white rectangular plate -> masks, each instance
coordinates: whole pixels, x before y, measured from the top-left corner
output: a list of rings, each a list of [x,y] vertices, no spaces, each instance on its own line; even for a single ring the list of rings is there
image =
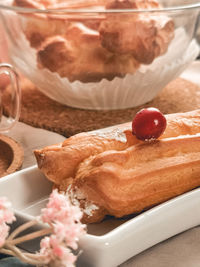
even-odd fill
[[[107,219],[101,223],[88,225],[88,233],[80,242],[80,247],[83,251],[78,260],[77,266],[98,267],[113,267],[118,265],[125,261],[129,258],[162,241],[195,226],[199,225],[200,221],[200,189],[198,188],[157,206],[131,219]],[[32,167],[7,176],[0,179],[0,196],[7,196],[12,203],[14,208],[21,218],[26,220],[40,214],[40,209],[44,207],[47,201],[49,195],[52,189],[52,185],[37,168],[36,165]]]

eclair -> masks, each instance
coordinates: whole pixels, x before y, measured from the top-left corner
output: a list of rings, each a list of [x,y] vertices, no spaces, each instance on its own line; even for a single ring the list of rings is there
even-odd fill
[[[191,112],[166,115],[167,125],[165,131],[159,139],[151,142],[144,142],[138,139],[132,134],[131,123],[127,123],[106,129],[83,133],[78,134],[67,139],[62,143],[46,147],[42,149],[34,151],[39,168],[49,180],[51,180],[56,188],[68,194],[74,203],[79,203],[84,212],[83,222],[90,223],[101,221],[107,214],[118,218],[135,213],[140,212],[144,210],[190,190],[200,185],[200,110],[196,110]]]

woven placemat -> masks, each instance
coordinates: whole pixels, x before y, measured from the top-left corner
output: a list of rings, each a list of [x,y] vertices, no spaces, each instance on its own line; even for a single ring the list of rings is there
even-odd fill
[[[179,78],[173,81],[160,92],[154,100],[144,105],[138,107],[121,110],[102,111],[86,110],[78,109],[65,106],[52,100],[39,91],[31,82],[24,78],[21,79],[22,97],[22,109],[20,119],[21,121],[33,126],[53,131],[68,137],[77,133],[106,127],[126,122],[131,121],[136,112],[142,108],[145,107],[151,106],[159,108],[164,114],[189,111],[195,109],[200,108],[200,88],[196,85],[186,80]],[[8,114],[9,106],[9,93],[10,89],[8,85],[3,101],[6,115]]]

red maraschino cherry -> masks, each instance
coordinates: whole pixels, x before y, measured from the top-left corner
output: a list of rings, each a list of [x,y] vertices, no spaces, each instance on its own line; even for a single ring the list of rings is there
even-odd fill
[[[166,127],[166,119],[164,115],[156,108],[151,107],[149,108],[145,108],[141,110],[137,113],[133,119],[132,124],[132,133],[139,139],[145,141],[152,140],[156,139],[161,136],[164,131]]]

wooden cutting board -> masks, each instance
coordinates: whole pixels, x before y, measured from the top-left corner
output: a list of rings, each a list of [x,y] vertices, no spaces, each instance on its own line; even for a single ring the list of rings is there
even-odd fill
[[[102,111],[88,110],[84,110],[65,106],[54,101],[47,97],[36,88],[36,86],[26,79],[22,77],[21,81],[22,95],[22,109],[20,119],[21,121],[33,126],[53,131],[68,137],[77,133],[106,127],[126,122],[131,121],[136,112],[142,108],[151,106],[159,108],[164,114],[179,112],[184,112],[200,108],[200,87],[186,80],[179,78],[173,81],[160,92],[154,100],[144,105],[138,107],[121,110],[106,110]],[[10,87],[8,86],[3,100],[5,112],[7,115],[9,111],[9,103]]]

